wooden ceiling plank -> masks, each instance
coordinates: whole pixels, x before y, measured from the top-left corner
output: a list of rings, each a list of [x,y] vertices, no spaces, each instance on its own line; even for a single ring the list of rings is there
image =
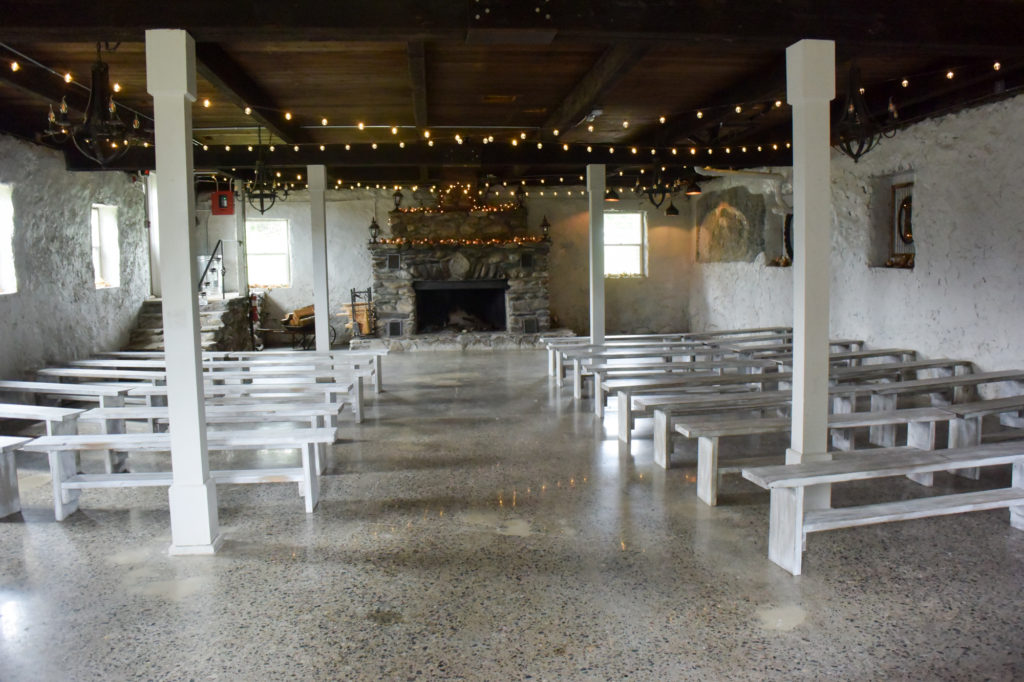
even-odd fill
[[[196,43],[196,66],[198,74],[207,80],[228,100],[243,110],[247,106],[251,108],[251,118],[285,143],[292,144],[313,141],[308,133],[296,125],[285,125],[265,112],[270,111],[279,111],[280,107],[266,91],[230,57],[222,47],[213,43]]]
[[[585,74],[557,107],[542,124],[543,134],[548,137],[553,129],[566,130],[587,115],[601,99],[649,50],[647,46],[624,45],[615,45],[605,51],[590,70]]]

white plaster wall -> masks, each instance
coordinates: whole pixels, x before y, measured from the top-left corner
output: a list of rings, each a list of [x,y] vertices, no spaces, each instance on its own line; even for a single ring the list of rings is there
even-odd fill
[[[675,200],[680,216],[664,216],[665,203],[658,209],[648,202],[629,198],[624,193],[623,200],[614,206],[617,211],[644,210],[647,214],[648,236],[648,276],[641,278],[610,278],[605,280],[606,328],[609,333],[652,333],[685,330],[689,322],[685,289],[694,258],[694,243],[692,225],[682,195]],[[573,187],[571,198],[537,196],[534,190],[526,200],[530,232],[539,232],[539,225],[545,214],[551,224],[550,291],[552,326],[570,328],[581,334],[589,330],[589,253],[587,200],[580,194],[582,187]]]
[[[0,134],[0,183],[11,184],[15,223],[14,246],[18,291],[0,298],[0,378],[19,378],[38,367],[70,360],[98,351],[119,348],[126,342],[140,305],[150,290],[143,186],[121,172],[66,172],[61,153]],[[96,290],[91,262],[90,210],[93,203],[118,205],[121,286]]]
[[[368,228],[375,209],[378,222],[387,230],[387,215],[393,204],[390,192],[371,190],[330,190],[326,192],[326,217],[328,260],[328,286],[332,325],[342,334],[341,320],[335,317],[343,304],[350,302],[350,289],[368,287],[372,281],[370,254],[366,246],[369,235]],[[292,281],[290,287],[277,287],[267,291],[267,302],[270,320],[278,320],[290,311],[313,303],[310,201],[307,190],[291,193],[287,201],[279,202],[263,215],[247,207],[246,219],[284,219],[289,221],[292,261]],[[235,216],[201,216],[200,237],[201,249],[208,234],[208,249],[212,249],[218,239],[235,239]],[[200,200],[200,205],[208,206],[208,197]],[[230,272],[226,277],[230,281],[233,276]]]
[[[833,152],[832,173],[833,221],[832,247],[831,334],[863,339],[871,346],[908,346],[928,357],[965,357],[986,369],[1021,367],[1020,337],[1024,329],[1024,175],[1020,171],[1024,161],[1024,96],[914,125],[885,140],[858,163]],[[792,323],[790,270],[765,268],[761,258],[754,264],[696,264],[689,291],[695,329]],[[917,257],[913,271],[870,267],[872,179],[906,170],[914,171],[914,222]]]

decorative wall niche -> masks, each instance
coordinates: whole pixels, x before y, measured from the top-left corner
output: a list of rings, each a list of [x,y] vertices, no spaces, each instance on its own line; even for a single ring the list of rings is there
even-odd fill
[[[914,174],[911,170],[877,177],[872,180],[870,205],[871,225],[870,255],[869,260],[871,266],[902,269],[913,269],[916,253],[913,219],[913,198]]]

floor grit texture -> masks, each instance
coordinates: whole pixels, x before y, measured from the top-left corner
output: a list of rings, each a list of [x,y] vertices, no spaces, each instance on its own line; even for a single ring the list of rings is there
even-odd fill
[[[549,382],[542,351],[394,354],[385,359],[385,394],[368,397],[367,421],[359,427],[343,420],[342,439],[333,449],[317,513],[305,515],[293,484],[221,487],[218,492],[224,547],[215,557],[168,557],[169,531],[165,489],[85,491],[79,512],[60,525],[53,521],[48,477],[42,459],[20,459],[23,517],[0,523],[0,680],[279,680],[539,679],[546,680],[731,680],[1024,679],[1022,588],[1024,584],[1024,534],[1009,527],[1005,510],[811,535],[801,577],[794,578],[767,560],[768,494],[736,476],[724,478],[719,508],[707,508],[695,498],[694,468],[684,464],[665,472],[652,463],[649,422],[641,421],[633,458],[619,454],[613,411],[603,424]],[[922,494],[917,485],[903,479],[835,488],[835,504]],[[1006,474],[996,471],[976,483],[939,474],[935,493],[1005,482]],[[775,437],[725,445],[724,453],[786,446]],[[271,465],[292,456],[266,452],[260,463]],[[155,462],[138,458],[131,465],[142,470]],[[680,446],[677,462],[693,454]]]

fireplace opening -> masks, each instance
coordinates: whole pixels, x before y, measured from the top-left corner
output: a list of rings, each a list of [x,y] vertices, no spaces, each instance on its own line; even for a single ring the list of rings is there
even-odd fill
[[[459,280],[455,281],[419,281],[413,283],[416,300],[417,333],[435,333],[443,331],[506,331],[506,293],[508,286],[506,280]]]

